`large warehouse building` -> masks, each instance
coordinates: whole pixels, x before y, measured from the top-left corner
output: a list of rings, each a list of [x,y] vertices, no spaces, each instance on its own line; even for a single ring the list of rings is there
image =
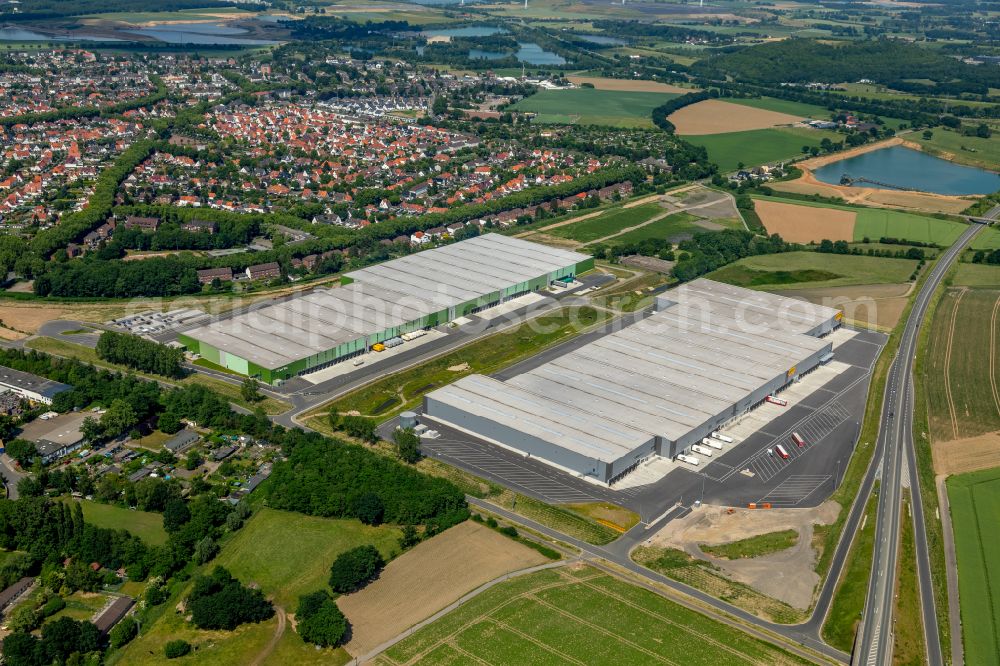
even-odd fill
[[[478,375],[469,376],[425,396],[424,413],[435,420],[606,483],[614,482],[652,454],[672,458],[832,357],[832,342],[820,338],[838,326],[842,315],[838,310],[702,279],[686,284],[657,299],[657,312],[636,324],[601,338],[505,382]]]
[[[549,286],[556,281],[571,281],[576,275],[593,267],[592,257],[497,234],[488,234],[354,271],[343,276],[341,288],[319,290],[188,331],[178,337],[188,350],[217,365],[271,384],[317,370],[368,351],[372,346],[405,333],[436,326]]]

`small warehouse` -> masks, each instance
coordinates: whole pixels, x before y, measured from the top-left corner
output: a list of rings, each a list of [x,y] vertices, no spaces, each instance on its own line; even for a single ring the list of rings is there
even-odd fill
[[[839,325],[840,311],[699,279],[658,298],[659,311],[638,323],[596,340],[504,382],[473,375],[425,396],[424,415],[479,437],[540,458],[556,466],[611,484],[652,454],[672,458],[832,357],[832,343],[820,337]]]
[[[178,337],[188,350],[217,365],[271,384],[321,369],[369,351],[372,346],[410,332],[434,327],[549,286],[556,281],[571,281],[578,274],[593,267],[592,257],[497,234],[488,234],[369,267],[343,275],[341,288],[313,291],[221,321],[187,331]]]

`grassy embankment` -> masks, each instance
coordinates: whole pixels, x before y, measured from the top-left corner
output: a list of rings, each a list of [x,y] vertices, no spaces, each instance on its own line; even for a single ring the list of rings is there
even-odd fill
[[[869,498],[865,511],[865,516],[856,534],[840,581],[821,631],[823,639],[832,646],[850,654],[855,638],[855,634],[864,606],[872,564],[877,517],[877,508],[878,496],[876,487]]]
[[[702,544],[699,546],[702,552],[712,556],[732,560],[765,556],[791,548],[798,542],[798,534],[796,530],[789,529],[757,535],[744,539],[727,543],[715,545]]]
[[[731,580],[710,563],[693,557],[679,549],[650,546],[640,546],[632,552],[631,557],[637,563],[651,570],[702,591],[769,621],[784,624],[795,624],[806,620],[806,613],[783,602],[761,593],[747,585]]]
[[[915,260],[831,254],[808,251],[798,251],[778,254],[746,257],[710,273],[708,278],[738,286],[756,288],[781,287],[786,289],[800,287],[806,288],[833,287],[878,284],[897,284],[907,282],[919,263]]]

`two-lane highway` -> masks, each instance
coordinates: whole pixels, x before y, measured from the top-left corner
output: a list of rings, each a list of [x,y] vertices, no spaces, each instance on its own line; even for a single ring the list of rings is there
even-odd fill
[[[917,509],[920,502],[917,473],[914,467],[912,430],[913,402],[912,373],[920,330],[930,302],[948,270],[983,226],[973,223],[962,235],[938,260],[917,296],[904,329],[897,354],[890,368],[886,384],[879,438],[881,461],[881,478],[877,514],[877,525],[873,563],[861,628],[852,663],[881,666],[891,664],[893,641],[893,614],[900,529],[902,483],[904,464],[910,464],[909,475],[913,500],[918,572],[928,663],[937,666],[943,664],[922,513],[917,521]]]

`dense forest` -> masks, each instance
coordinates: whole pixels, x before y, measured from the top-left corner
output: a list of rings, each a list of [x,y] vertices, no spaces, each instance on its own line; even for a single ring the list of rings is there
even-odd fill
[[[63,0],[22,0],[20,5],[8,4],[0,12],[0,22],[19,21],[30,21],[42,19],[113,12],[169,12],[193,8],[235,7],[237,3],[224,0],[164,0],[154,3],[144,0],[74,0],[70,2]],[[20,11],[8,11],[16,8]]]
[[[951,94],[969,93],[987,94],[989,88],[1000,88],[1000,68],[969,65],[957,59],[907,42],[885,39],[834,43],[810,39],[789,39],[754,46],[708,58],[691,66],[692,73],[716,80],[734,79],[738,81],[769,84],[821,82],[826,83],[851,82],[868,79],[895,89],[914,93]],[[933,84],[922,83],[917,80],[930,80]]]

